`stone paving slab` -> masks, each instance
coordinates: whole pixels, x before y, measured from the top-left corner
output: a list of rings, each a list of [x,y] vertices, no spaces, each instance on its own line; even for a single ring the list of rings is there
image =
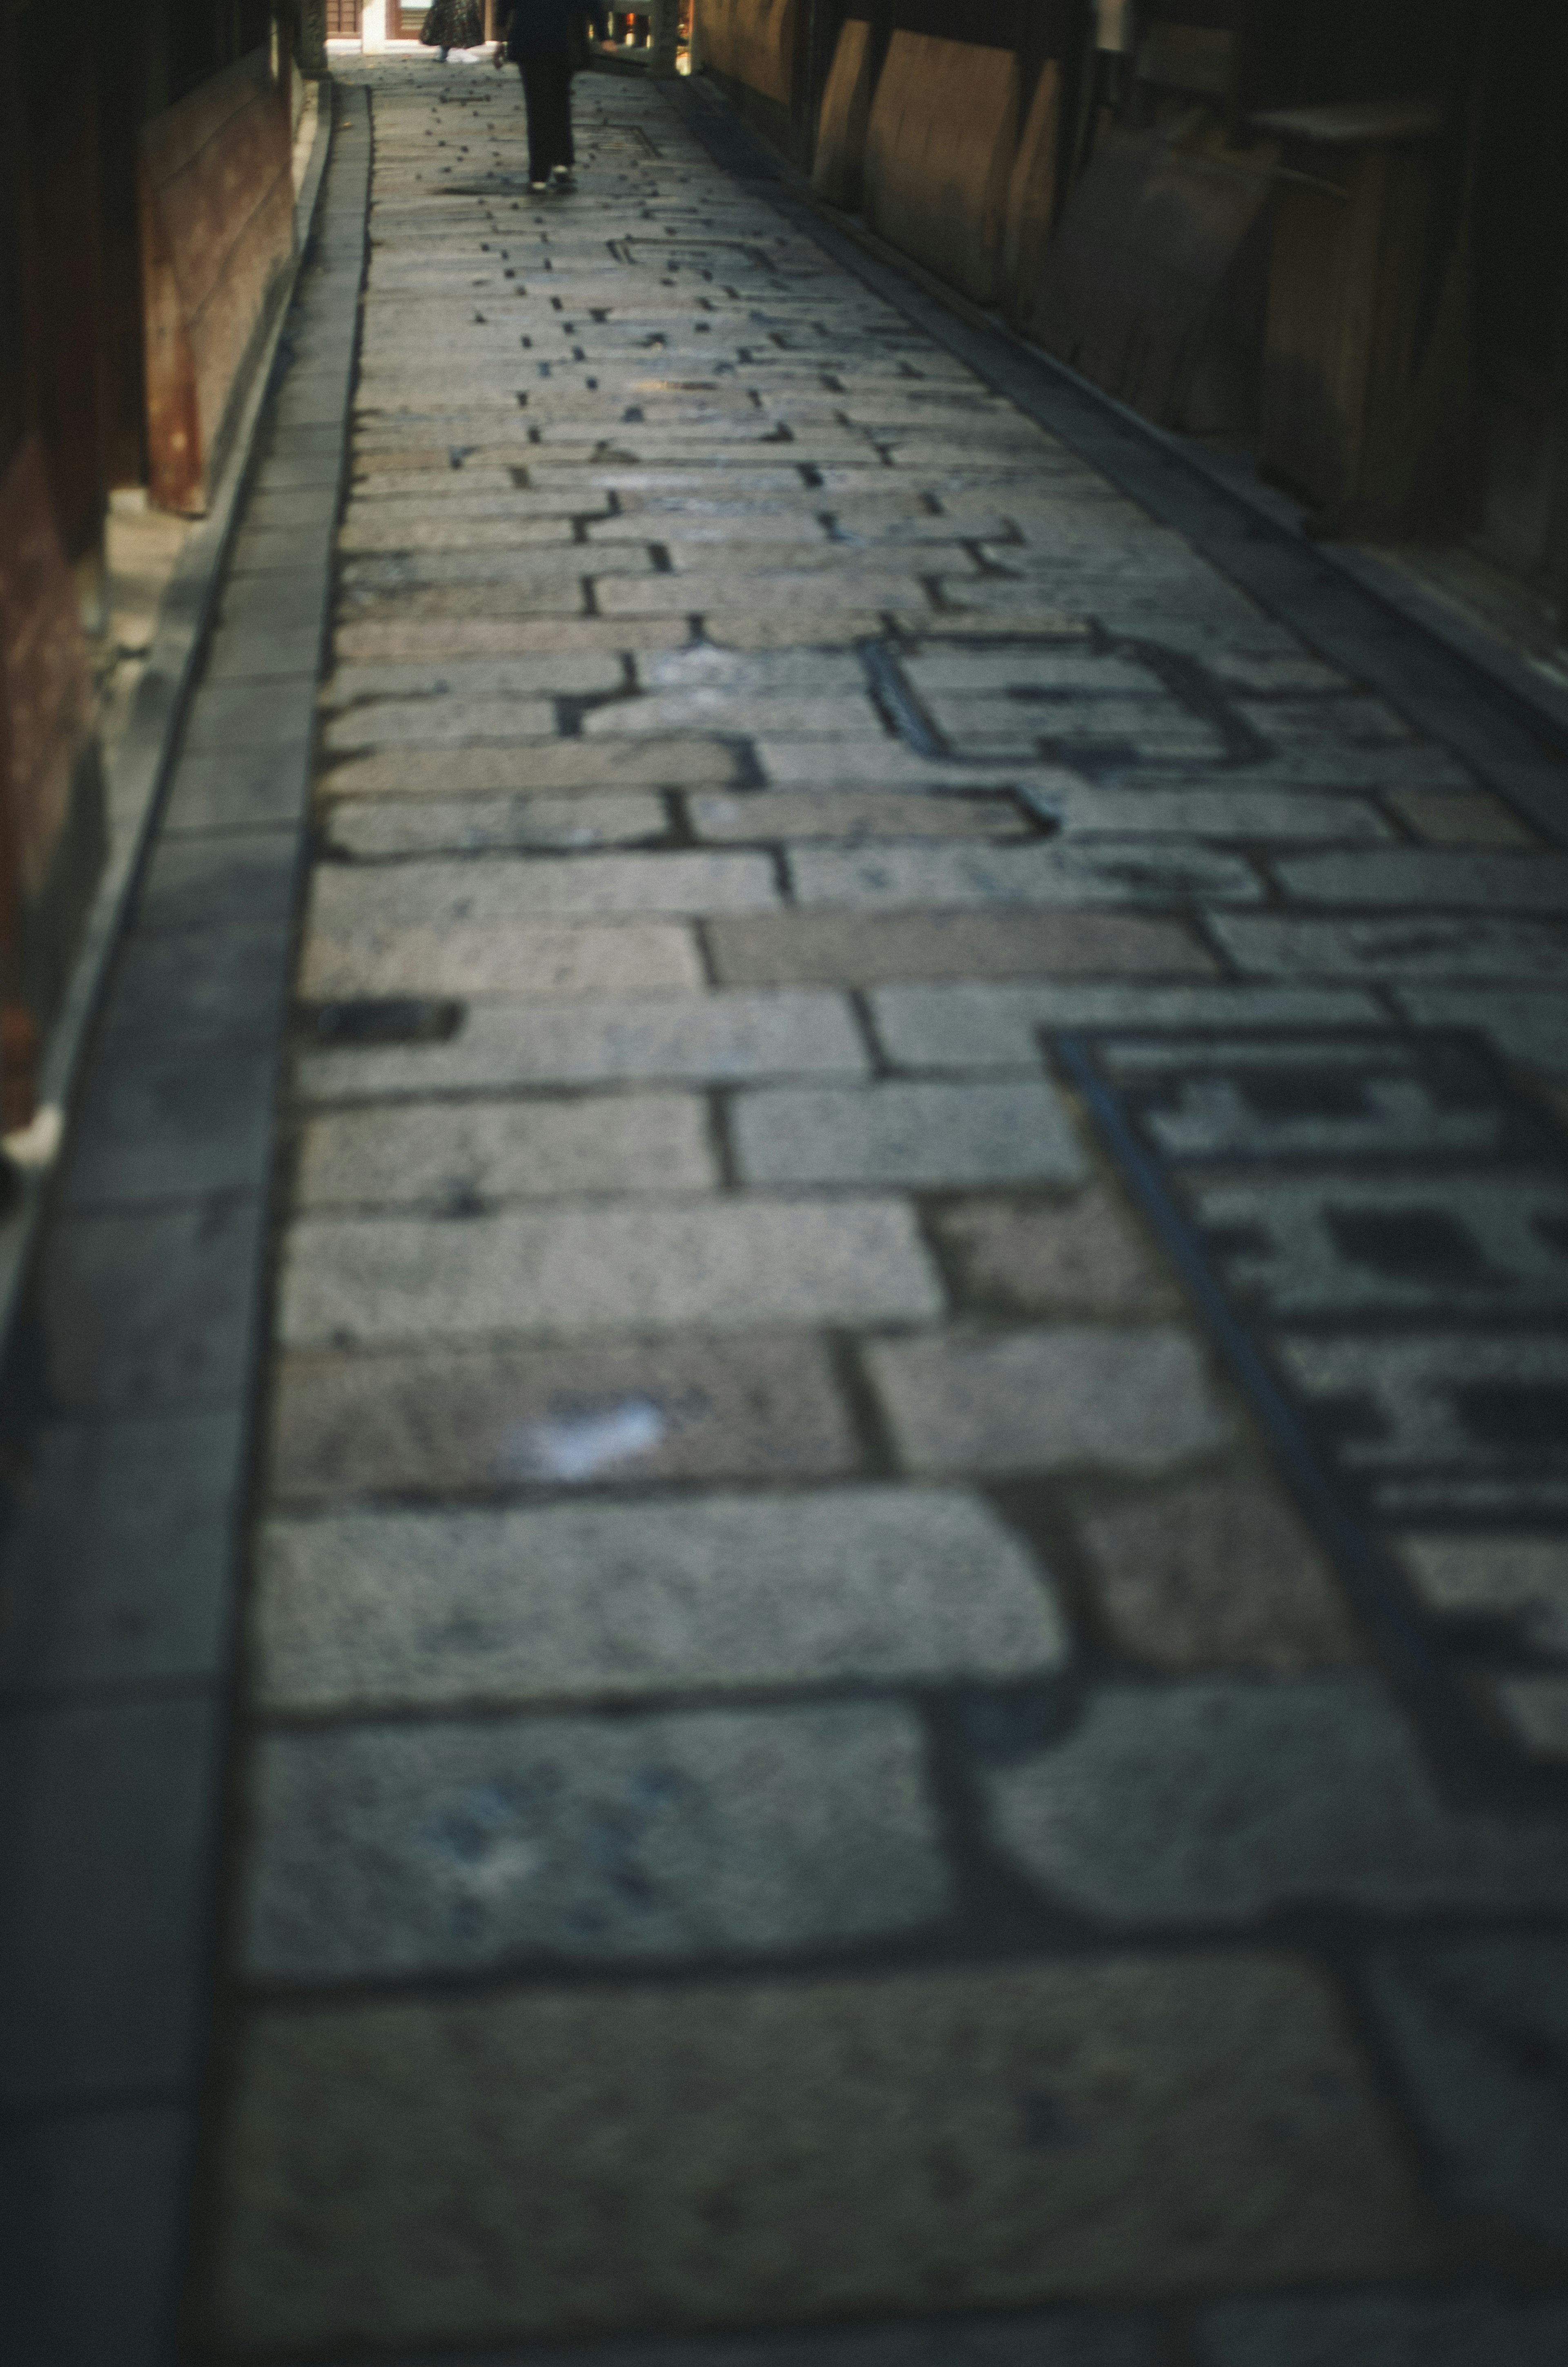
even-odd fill
[[[269,1985],[469,1971],[534,1961],[685,1960],[849,1945],[945,1920],[952,1901],[916,1719],[891,1704],[854,1704],[603,1721],[544,1718],[458,1726],[358,1727],[268,1738],[256,1759],[243,1965],[251,1978]]]
[[[528,1995],[483,2002],[335,2007],[256,2018],[245,2038],[235,2111],[244,2147],[233,2172],[218,2295],[219,2326],[230,2341],[309,2345],[575,2328],[807,2319],[845,2310],[916,2309],[1331,2274],[1358,2279],[1415,2268],[1422,2254],[1403,2182],[1326,2000],[1310,1975],[1278,1959],[1192,1957],[926,1974],[901,1980]]]
[[[368,1496],[457,1498],[585,1486],[638,1487],[663,1481],[831,1478],[856,1468],[860,1452],[825,1347],[807,1335],[749,1331],[742,1335],[671,1333],[652,1339],[612,1339],[568,1346],[509,1346],[443,1352],[427,1347],[369,1357],[329,1353],[281,1358],[275,1382],[270,1482],[280,1501],[325,1502]]]
[[[821,1683],[1031,1679],[1059,1667],[1067,1643],[1053,1600],[1030,1556],[981,1501],[958,1491],[880,1488],[712,1496],[653,1504],[585,1503],[495,1512],[353,1513],[274,1523],[265,1535],[256,1644],[259,1699],[270,1707],[563,1700]]]

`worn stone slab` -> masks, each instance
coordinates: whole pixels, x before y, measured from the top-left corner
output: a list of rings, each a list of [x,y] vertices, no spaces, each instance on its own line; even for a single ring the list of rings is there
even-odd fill
[[[1312,855],[1278,862],[1273,868],[1288,896],[1305,903],[1347,906],[1413,907],[1440,911],[1468,910],[1562,912],[1568,911],[1568,858],[1538,850],[1518,855],[1473,851],[1461,853],[1412,848],[1390,848],[1372,853]]]
[[[1327,2000],[1310,1975],[1272,1958],[1198,1957],[939,1972],[888,1980],[508,1996],[470,2004],[358,2005],[256,2018],[245,2033],[223,2174],[230,2212],[219,2275],[219,2327],[230,2342],[317,2346],[357,2339],[393,2343],[620,2327],[790,2322],[869,2312],[1025,2304],[1052,2295],[1200,2289],[1219,2281],[1397,2275],[1423,2257],[1403,2175]]]
[[[1417,835],[1437,845],[1523,846],[1532,843],[1531,834],[1499,799],[1477,791],[1426,791],[1418,789],[1394,789],[1386,793],[1384,800]]]
[[[241,1491],[244,1422],[238,1405],[219,1411],[140,1421],[48,1423],[31,1431],[9,1474],[0,1554],[0,1691],[14,1694],[57,1693],[74,1687],[218,1679],[229,1645],[231,1551]]]
[[[789,1088],[749,1092],[730,1100],[728,1124],[741,1176],[751,1184],[897,1184],[932,1188],[987,1183],[1001,1185],[1035,1179],[1065,1184],[1084,1180],[1088,1171],[1085,1151],[1056,1089],[1043,1080],[990,1083],[877,1084],[859,1088]]]
[[[1210,927],[1242,971],[1263,977],[1383,978],[1403,981],[1463,980],[1562,983],[1568,980],[1568,929],[1549,921],[1452,916],[1413,910],[1397,916],[1360,919],[1330,919],[1214,914]]]
[[[330,796],[427,797],[498,792],[532,795],[545,792],[597,794],[626,789],[680,789],[732,787],[747,777],[748,762],[744,750],[723,741],[679,737],[646,741],[544,740],[514,748],[483,745],[442,752],[392,750],[337,762],[321,784]]]
[[[868,1487],[782,1494],[747,1493],[633,1504],[586,1502],[519,1509],[350,1513],[270,1523],[264,1536],[255,1614],[256,1688],[264,1707],[564,1701],[800,1684],[1021,1680],[1059,1667],[1068,1644],[1048,1585],[1031,1558],[983,1502],[957,1491]]]
[[[326,825],[330,848],[357,859],[409,855],[477,855],[542,850],[572,852],[662,838],[669,832],[669,817],[662,800],[649,794],[587,794],[575,798],[491,795],[460,798],[398,799],[343,798],[332,802]]]
[[[282,1501],[328,1501],[377,1495],[403,1500],[693,1480],[829,1478],[856,1468],[859,1452],[824,1349],[798,1334],[675,1334],[640,1341],[606,1340],[578,1346],[418,1351],[366,1357],[322,1352],[283,1357],[275,1371],[269,1476],[274,1495]]]
[[[475,703],[616,693],[626,688],[626,662],[621,654],[592,648],[512,653],[506,655],[429,652],[415,649],[403,663],[339,663],[317,693],[319,705],[327,712],[352,709],[366,702],[426,702],[462,713]]]
[[[778,1322],[845,1324],[929,1318],[943,1311],[942,1290],[906,1205],[888,1198],[807,1202],[756,1196],[678,1204],[649,1201],[467,1217],[435,1225],[417,1217],[314,1217],[295,1225],[284,1247],[278,1291],[278,1336],[289,1346],[373,1344],[525,1334],[544,1336]]]
[[[1568,1074],[1568,999],[1559,991],[1531,992],[1434,984],[1396,988],[1393,998],[1397,1007],[1418,1025],[1474,1027],[1486,1036],[1506,1058],[1552,1074]]]
[[[1490,2289],[1423,2298],[1404,2293],[1375,2293],[1350,2297],[1235,2302],[1207,2313],[1200,2322],[1204,2367],[1557,2367],[1568,2346],[1568,2300],[1506,2296]]]
[[[1381,1953],[1369,1968],[1369,1988],[1441,2164],[1443,2182],[1451,2197],[1556,2248],[1568,2242],[1568,1941],[1561,1937],[1499,1935]]]
[[[298,826],[309,801],[310,764],[307,751],[233,748],[222,755],[212,752],[184,754],[177,763],[159,828],[163,835],[229,831],[246,832],[265,828],[292,829]]]
[[[72,1127],[62,1184],[62,1206],[75,1209],[136,1206],[222,1191],[244,1192],[267,1170],[271,1138],[276,1055],[271,1050],[233,1048],[155,1061],[100,1057],[93,1061]]]
[[[1121,1648],[1156,1669],[1180,1670],[1209,1668],[1286,1671],[1340,1664],[1358,1657],[1352,1625],[1326,1565],[1277,1489],[1258,1479],[1204,1480],[1172,1491],[1135,1495],[1086,1509],[1076,1523],[1096,1578],[1096,1602],[1112,1637]]]
[[[1071,909],[1028,911],[1007,908],[994,912],[933,911],[845,914],[835,912],[797,912],[748,918],[743,924],[718,916],[704,930],[718,978],[731,985],[830,984],[877,985],[891,981],[1145,973],[1176,978],[1213,976],[1217,965],[1183,922],[1172,919]]]
[[[953,1900],[917,1718],[903,1706],[871,1702],[618,1719],[525,1718],[465,1725],[359,1727],[264,1737],[252,1761],[242,1956],[252,1980],[312,1982],[471,1971],[533,1961],[677,1961],[845,1945],[938,1923]]]
[[[903,1464],[913,1471],[1003,1474],[1098,1467],[1141,1473],[1157,1472],[1221,1448],[1233,1435],[1231,1420],[1215,1394],[1200,1348],[1189,1332],[1168,1326],[1130,1329],[1064,1324],[1035,1330],[926,1333],[869,1343],[864,1353]]]
[[[1561,1826],[1449,1811],[1437,1793],[1410,1730],[1369,1678],[1350,1674],[1261,1682],[1215,1679],[1166,1687],[1109,1685],[1093,1696],[1074,1732],[1044,1754],[983,1773],[995,1845],[1053,1897],[1116,1927],[1240,1927],[1270,1910],[1325,1901],[1382,1913],[1562,1910],[1568,1898],[1568,1859]]]
[[[495,1200],[702,1190],[719,1181],[705,1103],[697,1096],[631,1094],[598,1098],[425,1105],[335,1113],[313,1117],[306,1124],[296,1172],[295,1205],[306,1208],[425,1203],[452,1214],[469,1214]]]
[[[350,1100],[400,1093],[626,1082],[731,1082],[759,1076],[864,1076],[869,1066],[863,1041],[842,997],[801,990],[757,993],[583,999],[549,1005],[497,999],[473,1006],[450,1042],[392,1050],[313,1053],[299,1062],[298,1082],[305,1099]]]
[[[65,1215],[51,1229],[41,1261],[39,1298],[41,1347],[54,1411],[62,1414],[133,1414],[230,1404],[240,1396],[249,1377],[266,1227],[264,1207],[257,1197],[219,1194],[174,1206]]]
[[[309,929],[320,938],[392,934],[405,930],[502,929],[523,922],[627,913],[671,914],[775,908],[778,893],[767,857],[753,852],[675,852],[592,854],[473,861],[415,861],[387,865],[320,866],[312,881]]]
[[[450,899],[427,920],[382,920],[373,909],[361,919],[349,900],[319,895],[307,924],[297,980],[303,997],[323,1000],[425,994],[596,997],[610,992],[697,991],[703,983],[702,961],[690,928],[671,923],[509,922],[503,914],[474,920],[455,916],[468,899]],[[342,875],[324,868],[317,880],[333,881]]]
[[[1024,1314],[1157,1317],[1179,1312],[1181,1295],[1148,1241],[1108,1190],[1096,1185],[1066,1201],[1017,1201],[992,1197],[946,1204],[930,1217],[949,1263],[958,1273],[965,1298],[983,1308]]]
[[[558,721],[553,701],[539,697],[501,698],[416,697],[365,700],[327,715],[320,736],[323,752],[330,758],[383,748],[449,752],[472,743],[525,743],[556,735]]]
[[[853,841],[881,838],[961,837],[1007,839],[1024,836],[1029,829],[1017,806],[1006,798],[983,796],[943,800],[927,796],[852,791],[827,792],[761,790],[744,795],[693,795],[688,800],[688,812],[697,836],[714,843],[785,841],[815,838]]]
[[[788,858],[796,897],[802,905],[875,911],[894,907],[989,906],[994,904],[1180,903],[1195,899],[1221,904],[1258,900],[1262,888],[1244,859],[1215,848],[1159,838],[1106,843],[1066,841],[1005,848],[896,844],[854,851],[802,844]]]
[[[1220,981],[1175,986],[1151,982],[1091,984],[1065,980],[1049,984],[915,984],[884,988],[870,997],[875,1031],[892,1065],[912,1070],[962,1070],[1033,1066],[1040,1060],[1041,1032],[1118,1027],[1183,1030],[1197,1027],[1275,1027],[1377,1025],[1381,1012],[1372,997],[1346,988],[1240,986]]]
[[[0,2099],[10,2109],[56,2102],[136,2098],[189,2078],[195,2041],[218,1734],[213,1699],[204,1693],[192,1697],[14,1709],[0,1716],[0,1777],[8,1808],[0,1835],[0,1888],[6,1901],[7,1937],[0,1957]]]
[[[300,866],[299,842],[290,831],[269,830],[177,836],[154,847],[137,897],[135,924],[139,934],[187,936],[256,929],[284,940],[291,925]]]

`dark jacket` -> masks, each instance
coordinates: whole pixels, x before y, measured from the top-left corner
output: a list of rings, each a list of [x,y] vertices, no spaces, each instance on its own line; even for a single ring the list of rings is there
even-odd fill
[[[513,0],[502,28],[509,54],[515,61],[535,56],[567,54],[576,62],[584,44],[584,0]]]

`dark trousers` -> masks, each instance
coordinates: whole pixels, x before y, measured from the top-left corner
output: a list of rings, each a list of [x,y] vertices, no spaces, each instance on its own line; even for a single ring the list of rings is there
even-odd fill
[[[528,123],[530,180],[545,180],[554,166],[573,166],[574,159],[571,118],[571,85],[573,67],[570,51],[540,51],[518,61]]]

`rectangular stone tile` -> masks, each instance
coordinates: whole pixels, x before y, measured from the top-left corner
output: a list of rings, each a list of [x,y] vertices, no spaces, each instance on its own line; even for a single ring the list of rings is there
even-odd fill
[[[586,1700],[824,1683],[1024,1680],[1060,1666],[1068,1639],[1043,1573],[982,1501],[953,1490],[862,1487],[785,1493],[713,1494],[661,1501],[565,1503],[522,1509],[340,1513],[270,1523],[265,1532],[254,1614],[255,1688],[263,1709]]]
[[[233,1545],[243,1477],[244,1420],[238,1406],[210,1413],[93,1423],[50,1422],[28,1433],[9,1473],[0,1557],[0,1692],[16,1694],[87,1686],[219,1677],[227,1653]]]
[[[267,681],[298,689],[313,686],[321,668],[324,644],[324,620],[314,616],[305,624],[284,630],[276,626],[232,621],[224,626],[210,647],[204,667],[203,681],[212,686]]]
[[[1533,843],[1530,832],[1496,798],[1479,791],[1427,791],[1409,788],[1388,791],[1384,800],[1418,836],[1437,845],[1524,846]]]
[[[854,841],[884,837],[969,837],[1006,839],[1029,835],[1029,827],[1015,804],[1004,797],[982,797],[948,799],[891,793],[755,791],[743,796],[708,795],[690,797],[687,808],[698,836],[717,843],[741,841],[767,842],[816,838]]]
[[[582,999],[551,1006],[496,1000],[472,1007],[449,1043],[386,1051],[354,1050],[306,1056],[299,1064],[299,1084],[306,1099],[359,1099],[405,1092],[432,1093],[530,1085],[630,1082],[723,1082],[756,1077],[803,1075],[860,1076],[868,1070],[865,1048],[842,997],[824,993],[781,991],[773,993]]]
[[[1562,983],[1568,980],[1568,929],[1549,921],[1458,917],[1413,910],[1398,916],[1356,919],[1215,914],[1210,925],[1223,948],[1244,971],[1265,977],[1386,978],[1392,980],[1489,980]]]
[[[869,1342],[864,1352],[870,1377],[885,1410],[902,1460],[915,1471],[1004,1474],[1099,1467],[1150,1474],[1217,1451],[1233,1436],[1232,1419],[1215,1394],[1199,1342],[1184,1329],[1060,1325],[1034,1330],[937,1333]]]
[[[1455,1809],[1438,1794],[1411,1727],[1370,1676],[1346,1672],[1281,1679],[1212,1678],[1152,1687],[1147,1682],[1102,1685],[1072,1731],[1041,1751],[988,1764],[982,1774],[993,1841],[1041,1893],[1110,1929],[1243,1931],[1267,1914],[1326,1903],[1376,1916],[1562,1912],[1568,1887],[1561,1825]]]
[[[428,1204],[451,1213],[470,1213],[495,1200],[700,1191],[719,1182],[705,1102],[698,1096],[631,1094],[602,1098],[443,1105],[341,1112],[314,1117],[306,1125],[295,1180],[295,1206],[311,1208]]]
[[[485,796],[411,799],[335,798],[326,821],[329,848],[358,859],[406,855],[472,855],[537,851],[571,852],[668,837],[671,821],[662,799],[649,794],[594,794],[574,797]]]
[[[381,595],[412,588],[484,585],[552,605],[574,603],[585,577],[605,578],[602,608],[611,614],[608,596],[622,577],[630,583],[650,577],[653,563],[645,548],[633,544],[590,552],[573,544],[562,549],[524,549],[511,544],[500,550],[461,549],[348,558],[339,569],[340,586],[349,599],[358,594]]]
[[[489,656],[501,660],[537,653],[589,651],[614,654],[683,646],[689,631],[684,618],[619,621],[571,614],[517,617],[477,615],[458,619],[403,616],[400,608],[384,606],[377,620],[339,619],[332,642],[338,663],[433,664],[447,657],[467,664]]]
[[[989,1310],[1009,1313],[1114,1317],[1171,1315],[1181,1311],[1181,1294],[1149,1240],[1109,1190],[1096,1184],[1069,1199],[1023,1201],[993,1196],[945,1203],[930,1217],[950,1265],[957,1267],[965,1298]]]
[[[426,698],[460,707],[514,699],[610,694],[626,687],[624,657],[607,649],[582,648],[506,655],[425,653],[412,649],[403,663],[339,663],[318,692],[323,709],[337,712],[363,702]]]
[[[667,574],[602,574],[608,552],[594,558],[597,608],[604,615],[619,617],[747,610],[762,614],[791,613],[816,632],[824,615],[844,610],[876,612],[915,606],[921,602],[917,556],[910,553],[906,566],[878,572],[835,569],[827,572],[743,571],[736,553],[726,553],[725,572],[695,571]]]
[[[1568,911],[1568,858],[1539,850],[1517,854],[1390,847],[1374,853],[1316,855],[1277,862],[1273,867],[1287,895],[1306,903],[1362,906],[1558,912]]]
[[[903,1704],[863,1702],[616,1719],[530,1717],[462,1725],[363,1726],[262,1736],[250,1760],[242,1964],[252,1981],[312,1983],[483,1970],[526,1962],[678,1960],[849,1945],[945,1920],[953,1904],[919,1719]]]
[[[376,514],[393,506],[384,503],[369,504],[370,515],[363,515],[365,505],[352,503],[337,537],[337,549],[345,555],[437,551],[450,549],[501,549],[572,545],[574,538],[570,519],[523,514],[520,504],[513,515],[483,516],[469,513],[446,519],[435,504],[422,505],[423,515],[385,517]]]
[[[365,1357],[322,1351],[281,1357],[275,1369],[269,1478],[278,1500],[304,1502],[366,1497],[463,1496],[690,1479],[827,1478],[856,1468],[859,1452],[824,1348],[801,1334],[672,1334],[642,1341],[602,1340],[576,1346],[431,1348]]]
[[[353,899],[320,893],[320,882],[334,882],[342,875],[327,868],[317,873],[318,894],[301,951],[298,987],[303,996],[318,999],[395,996],[402,994],[581,996],[610,992],[699,991],[704,970],[693,934],[687,926],[624,922],[612,925],[509,923],[501,915],[477,924],[449,916],[472,900],[454,897],[428,921],[382,920],[369,897],[358,900],[366,918],[355,914]]]
[[[1256,901],[1262,891],[1243,859],[1199,844],[1158,839],[1103,843],[1068,840],[1005,846],[886,843],[859,852],[803,844],[790,851],[789,866],[796,898],[801,904],[874,912],[894,907],[1116,904]]]
[[[446,751],[471,742],[512,743],[555,736],[559,725],[553,702],[542,697],[506,698],[411,697],[404,699],[369,699],[327,715],[320,742],[328,757],[386,747]]]
[[[7,1810],[0,1838],[0,1873],[7,1911],[7,1945],[0,1954],[0,2099],[10,2108],[183,2085],[192,2078],[205,1923],[210,1824],[217,1776],[217,1717],[211,1699],[205,1697],[64,1708],[11,1709],[0,1716],[0,1765]]]
[[[186,751],[290,746],[310,739],[315,719],[309,700],[279,697],[276,687],[264,684],[239,683],[199,687],[192,700],[181,737]],[[240,621],[244,612],[231,613],[226,606],[223,614],[224,626]],[[310,621],[308,617],[296,620],[300,627]]]
[[[259,1188],[269,1169],[277,1052],[230,1047],[220,1052],[192,1053],[167,1060],[133,1060],[102,1052],[93,1059],[71,1128],[61,1190],[61,1206],[71,1208],[119,1206]]]
[[[299,825],[308,806],[311,767],[305,752],[236,749],[222,756],[215,753],[186,754],[178,761],[160,825],[160,834],[166,838],[190,832],[292,830]]]
[[[226,1192],[169,1207],[62,1216],[45,1240],[36,1289],[42,1352],[54,1410],[62,1414],[124,1414],[230,1403],[241,1395],[249,1374],[266,1229],[265,1211],[260,1198]]]
[[[1343,1664],[1358,1657],[1349,1617],[1327,1566],[1278,1491],[1262,1481],[1244,1478],[1198,1481],[1171,1489],[1095,1501],[1079,1512],[1076,1524],[1095,1576],[1095,1601],[1115,1643],[1146,1665],[1167,1670],[1223,1668],[1277,1673]]]
[[[301,864],[299,844],[291,831],[274,829],[244,832],[232,832],[176,837],[155,846],[138,891],[134,926],[141,934],[210,934],[229,929],[274,931],[282,940],[291,929]]]
[[[794,912],[708,921],[703,931],[718,980],[729,986],[809,984],[874,985],[903,980],[1118,975],[1131,971],[1178,977],[1212,977],[1218,965],[1181,920],[1069,908],[1034,912],[1006,908],[983,913],[947,911],[892,913]]]
[[[531,919],[550,921],[624,913],[676,914],[777,909],[778,892],[771,865],[765,855],[750,852],[659,850],[646,853],[588,854],[495,860],[420,861],[373,866],[319,866],[312,880],[310,928],[319,937],[374,933],[386,939],[404,930],[504,929]]]
[[[1080,1183],[1089,1171],[1082,1145],[1055,1088],[1043,1081],[985,1084],[879,1084],[858,1088],[796,1088],[745,1093],[731,1099],[727,1115],[739,1168],[745,1182],[763,1184],[815,1184],[843,1185],[893,1184],[914,1188],[939,1188],[983,1183],[1001,1185],[1029,1180]]]
[[[98,2367],[111,2357],[119,2367],[163,2367],[176,2316],[176,2299],[187,2234],[189,2168],[187,2115],[165,2105],[151,2104],[67,2112],[19,2121],[0,2135],[0,2289],[6,2293],[7,2356],[14,2367]]]
[[[896,1066],[912,1069],[959,1070],[1030,1066],[1039,1059],[1041,1032],[1126,1026],[1160,1030],[1206,1026],[1247,1027],[1334,1026],[1378,1024],[1381,1014],[1371,997],[1346,988],[1240,986],[1220,981],[1178,986],[1156,984],[1081,984],[1067,982],[1014,987],[1001,984],[912,985],[885,988],[872,997],[873,1024],[888,1058]]]
[[[1095,837],[1177,835],[1241,843],[1324,841],[1359,844],[1391,838],[1390,826],[1369,798],[1347,792],[1325,793],[1292,787],[1265,788],[1222,786],[1196,787],[1144,787],[1124,775],[1121,786],[1030,786],[1025,794],[1031,811],[1055,820],[1071,834]]]
[[[1449,1534],[1407,1534],[1399,1539],[1399,1556],[1421,1599],[1438,1616],[1506,1621],[1516,1625],[1522,1641],[1542,1653],[1568,1656],[1568,1536],[1467,1530]]]
[[[415,1338],[456,1340],[512,1334],[571,1337],[584,1333],[767,1323],[852,1323],[932,1316],[941,1311],[942,1293],[906,1205],[892,1200],[812,1202],[749,1197],[682,1203],[647,1202],[472,1217],[434,1225],[423,1218],[320,1217],[297,1223],[285,1245],[279,1292],[278,1335],[290,1346],[376,1344]]]
[[[1277,1957],[1192,1956],[944,1971],[879,1979],[516,1996],[482,2000],[324,2008],[256,2017],[245,2035],[225,2158],[230,2213],[219,2277],[219,2329],[233,2344],[462,2341],[577,2329],[783,2322],[946,2305],[1006,2307],[1055,2295],[1199,2291],[1227,2282],[1403,2275],[1426,2258],[1403,2169],[1329,1999],[1312,1975]]]
[[[747,689],[728,690],[704,684],[688,689],[673,689],[604,704],[584,719],[585,736],[595,739],[699,730],[729,735],[792,737],[839,742],[869,741],[879,743],[887,738],[887,728],[862,685],[854,697],[833,696],[825,686],[816,697],[803,689],[767,697]]]
[[[106,1042],[122,1058],[130,1048],[171,1052],[177,1048],[246,1044],[271,1047],[284,1020],[292,946],[287,933],[266,926],[216,930],[205,934],[144,934],[133,929],[119,952],[102,1022]]]
[[[497,791],[522,794],[730,787],[741,781],[746,769],[744,753],[720,741],[682,737],[646,742],[562,739],[516,748],[487,746],[449,751],[438,756],[425,752],[388,751],[335,764],[323,780],[323,787],[333,796],[430,797]]]

